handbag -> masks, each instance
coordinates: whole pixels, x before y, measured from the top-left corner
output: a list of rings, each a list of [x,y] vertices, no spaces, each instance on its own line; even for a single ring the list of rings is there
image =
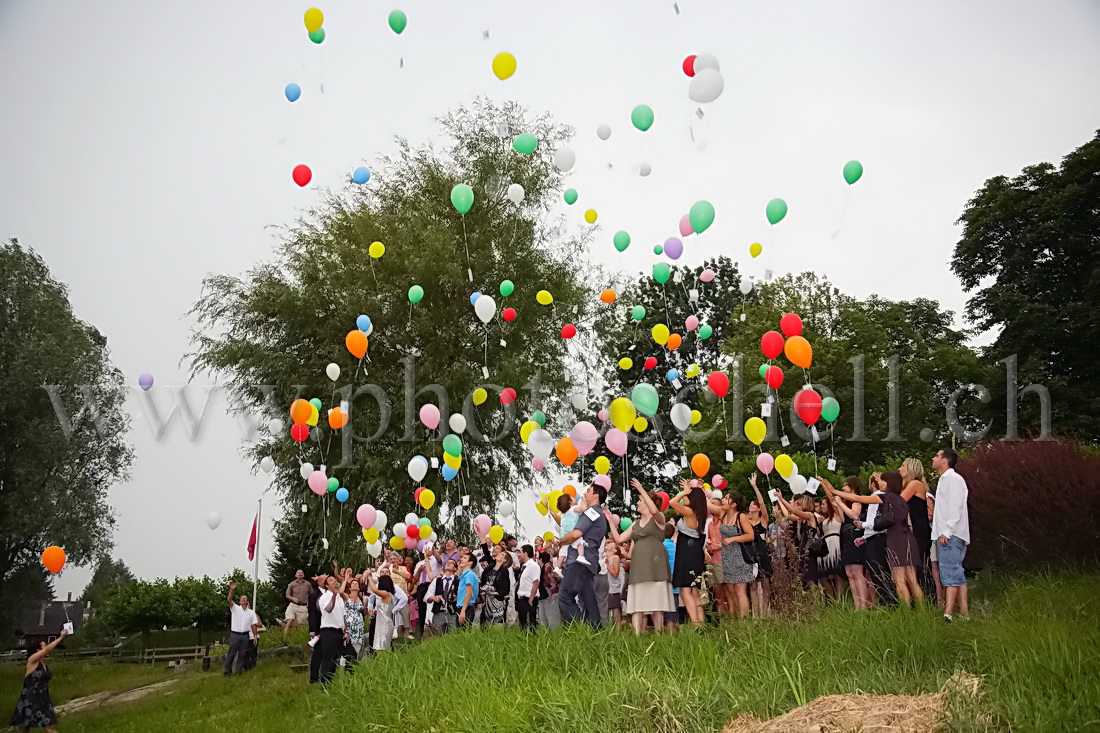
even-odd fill
[[[822,558],[828,555],[828,547],[823,535],[821,527],[815,527],[816,536],[810,542],[807,547],[810,556],[817,558]]]
[[[894,510],[892,505],[883,499],[878,509],[873,525],[873,529],[877,532],[884,531],[895,524],[896,520],[894,516]]]
[[[755,532],[753,532],[754,540],[750,542],[739,542],[740,547],[743,559],[748,565],[754,565],[760,563],[760,557]],[[736,520],[736,527],[743,530],[740,524],[740,519],[742,515],[738,514]]]

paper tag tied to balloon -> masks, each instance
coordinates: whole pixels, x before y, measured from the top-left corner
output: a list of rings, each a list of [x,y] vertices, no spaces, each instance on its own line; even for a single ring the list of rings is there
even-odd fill
[[[499,341],[501,347],[505,347],[507,346],[507,342],[503,339],[501,339],[500,342]]]
[[[770,270],[765,270],[765,272],[764,277],[765,281],[771,281],[771,280],[773,276],[773,271],[769,269]]]
[[[464,495],[461,499],[461,507],[468,507],[470,504],[470,495]]]
[[[687,468],[689,464],[688,459],[686,456],[682,456],[681,459],[680,464],[681,462],[681,468],[687,469],[685,468]]]
[[[836,458],[830,458],[827,463],[827,469],[831,471],[836,471]]]
[[[662,454],[665,452],[664,445],[660,443],[658,443],[654,445],[656,452]]]
[[[790,443],[789,438],[785,435],[781,437],[781,445],[784,447],[789,447]]]
[[[690,302],[697,302],[699,297],[699,293],[697,289],[691,289],[688,294]]]
[[[763,418],[769,418],[771,415],[771,403],[765,403],[760,405],[760,416]]]
[[[809,478],[807,481],[805,492],[810,493],[816,494],[820,483],[816,478]]]
[[[768,494],[770,499],[773,504],[777,502],[779,494],[777,490],[771,489]]]
[[[811,426],[811,438],[814,443],[819,442],[819,434],[816,426]]]
[[[432,469],[438,469],[439,467],[439,461],[437,457],[432,457],[430,460],[430,464]]]
[[[678,378],[673,380],[671,384],[677,389],[682,389],[682,384],[681,382]]]
[[[489,377],[489,371],[486,365],[482,367],[483,378],[487,380]]]
[[[733,453],[731,450],[726,450],[725,453],[725,458],[726,462],[732,462],[734,458]]]

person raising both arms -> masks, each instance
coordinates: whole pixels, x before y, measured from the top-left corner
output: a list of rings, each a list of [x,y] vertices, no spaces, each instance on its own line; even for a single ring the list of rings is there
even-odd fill
[[[657,496],[646,491],[637,479],[632,479],[631,484],[638,492],[638,503],[639,519],[621,533],[611,518],[611,511],[604,507],[604,515],[608,522],[612,538],[619,544],[633,541],[630,572],[626,582],[627,596],[624,612],[631,615],[635,633],[640,635],[646,631],[647,615],[657,633],[663,630],[666,613],[675,614],[676,606],[670,583],[671,572],[667,553],[664,546],[665,517],[659,510]]]
[[[700,584],[704,582],[705,564],[705,544],[703,534],[708,513],[708,496],[698,480],[680,480],[681,492],[670,501],[670,506],[679,517],[676,524],[678,535],[672,583],[679,591],[691,623],[697,628],[705,622],[700,592]]]
[[[722,584],[727,592],[727,608],[741,617],[748,617],[750,610],[748,588],[755,580],[757,570],[755,561],[750,563],[746,556],[746,545],[750,552],[755,549],[756,534],[748,515],[740,511],[739,500],[732,492],[728,492],[721,501],[723,512],[720,522],[719,531],[721,536],[722,568]],[[752,480],[755,484],[756,475],[752,474]]]

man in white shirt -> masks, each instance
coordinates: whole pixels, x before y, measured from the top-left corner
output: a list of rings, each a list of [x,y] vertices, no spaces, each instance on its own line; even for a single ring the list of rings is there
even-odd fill
[[[456,606],[458,579],[456,576],[457,562],[448,559],[444,566],[443,574],[435,578],[430,585],[426,600],[432,605],[433,619],[432,623],[443,635],[457,628],[457,611]]]
[[[937,453],[932,462],[932,468],[941,475],[936,488],[936,500],[931,527],[931,537],[938,545],[937,550],[940,580],[945,589],[945,620],[952,621],[955,604],[958,600],[960,614],[965,619],[969,619],[968,592],[963,564],[970,539],[967,505],[968,489],[965,479],[953,470],[958,458],[954,450],[946,448]]]
[[[236,584],[230,581],[227,599],[230,610],[230,627],[229,647],[226,657],[224,671],[225,676],[232,676],[233,672],[240,674],[243,670],[246,653],[250,644],[257,643],[250,639],[250,635],[258,641],[256,634],[257,619],[254,612],[250,609],[248,597],[241,595],[239,604],[233,601]]]
[[[530,544],[525,544],[519,549],[518,558],[520,562],[521,572],[516,591],[516,606],[520,628],[529,630],[534,628],[536,620],[535,613],[535,605],[537,601],[539,580],[541,575],[541,570],[533,557],[533,549]]]
[[[328,576],[326,589],[317,601],[320,612],[320,633],[321,657],[319,677],[322,684],[330,682],[335,674],[336,660],[346,639],[345,605],[342,596],[344,585],[338,586],[336,576]]]

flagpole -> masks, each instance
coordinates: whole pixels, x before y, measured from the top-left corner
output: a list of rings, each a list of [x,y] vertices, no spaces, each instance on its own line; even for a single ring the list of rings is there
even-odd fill
[[[256,540],[254,558],[253,592],[252,603],[253,610],[258,609],[258,598],[257,594],[258,584],[258,575],[260,552],[260,545],[262,501],[262,494],[258,501],[256,524]]]

